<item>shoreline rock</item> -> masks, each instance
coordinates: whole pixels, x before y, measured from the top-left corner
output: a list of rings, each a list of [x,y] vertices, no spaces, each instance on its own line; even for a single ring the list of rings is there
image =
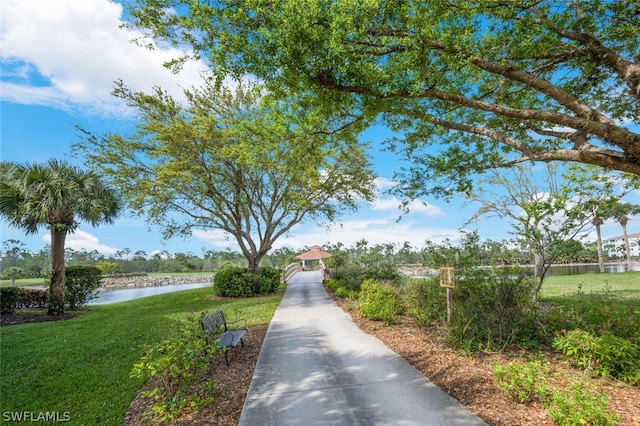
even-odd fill
[[[213,274],[205,274],[201,275],[187,275],[181,276],[177,275],[165,276],[141,276],[119,277],[107,277],[102,279],[101,287],[106,288],[134,288],[157,287],[171,285],[187,284],[209,282],[213,281]]]

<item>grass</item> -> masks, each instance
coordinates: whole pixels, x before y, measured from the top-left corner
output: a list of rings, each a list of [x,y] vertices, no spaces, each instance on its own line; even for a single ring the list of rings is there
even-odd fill
[[[159,295],[115,304],[98,306],[88,311],[77,312],[83,316],[70,320],[19,325],[2,328],[0,346],[0,412],[49,412],[68,413],[72,424],[120,425],[131,401],[142,384],[139,380],[130,379],[129,374],[134,362],[139,362],[144,344],[153,344],[174,333],[177,320],[184,317],[198,317],[204,312],[219,308],[223,309],[230,320],[236,316],[246,318],[249,327],[268,324],[282,295],[241,299],[212,300],[210,287]]]
[[[598,293],[606,289],[613,295],[617,295],[620,299],[626,299],[640,301],[640,272],[626,272],[624,273],[615,273],[599,274],[593,273],[577,275],[555,276],[546,277],[541,292],[542,299],[549,299],[562,298],[583,293],[585,294]]]
[[[21,279],[15,279],[15,283],[17,287],[28,286],[44,286],[46,283],[43,278],[25,278]],[[11,280],[0,280],[0,287],[11,287]]]
[[[597,274],[587,274],[571,276],[556,276],[547,278],[542,288],[541,300],[549,302],[562,307],[562,314],[551,311],[546,319],[555,331],[577,329],[581,329],[597,334],[607,331],[619,337],[628,339],[632,341],[640,341],[640,272],[627,272],[625,273]]]

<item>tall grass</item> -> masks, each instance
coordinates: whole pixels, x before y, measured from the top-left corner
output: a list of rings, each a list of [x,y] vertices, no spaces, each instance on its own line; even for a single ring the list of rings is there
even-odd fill
[[[82,316],[70,320],[9,326],[1,328],[0,355],[0,413],[29,412],[35,413],[48,412],[68,413],[72,424],[95,425],[120,425],[132,400],[143,383],[128,377],[133,363],[139,361],[144,345],[157,342],[173,333],[178,319],[185,317],[197,318],[204,312],[219,308],[224,310],[230,320],[236,315],[247,319],[248,327],[268,324],[282,295],[241,299],[212,299],[210,287],[164,294],[110,305],[98,306],[89,311],[76,312]]]

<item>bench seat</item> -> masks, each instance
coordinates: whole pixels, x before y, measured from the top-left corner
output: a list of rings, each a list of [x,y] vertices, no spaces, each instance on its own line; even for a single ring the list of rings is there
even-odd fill
[[[202,327],[205,332],[206,341],[208,349],[215,340],[217,343],[217,348],[225,353],[225,360],[228,367],[230,365],[229,356],[230,349],[235,348],[239,345],[245,346],[243,339],[248,330],[246,327],[246,320],[242,319],[228,323],[225,318],[223,311],[219,309],[205,315],[202,320]],[[243,321],[244,328],[229,328],[228,324],[235,324]]]

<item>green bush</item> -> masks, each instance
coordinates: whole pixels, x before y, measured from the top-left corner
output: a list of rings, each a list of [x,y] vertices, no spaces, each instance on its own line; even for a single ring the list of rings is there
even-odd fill
[[[48,290],[33,289],[21,288],[19,291],[18,308],[33,309],[46,308],[48,305]]]
[[[335,291],[335,295],[340,298],[345,299],[358,299],[358,293],[348,289],[345,287],[338,287]]]
[[[229,267],[216,271],[214,278],[214,293],[219,296],[224,297],[230,297],[234,298],[249,297],[253,295],[252,283],[245,276],[247,273],[245,268],[233,266],[235,267]]]
[[[519,403],[530,402],[540,398],[544,398],[547,392],[547,386],[543,379],[544,375],[541,362],[537,361],[533,361],[525,364],[520,364],[511,362],[506,365],[497,363],[493,364],[494,374],[494,379],[499,388],[515,401]]]
[[[560,426],[588,425],[609,426],[615,426],[618,422],[618,416],[609,412],[607,396],[591,390],[587,389],[582,385],[578,383],[574,383],[569,388],[558,390],[554,390],[548,399],[543,404],[547,410],[551,418]]]
[[[331,278],[327,280],[326,279],[325,284],[328,288],[334,292],[338,289],[338,288],[343,287],[342,280],[335,278]]]
[[[544,367],[538,360],[524,364],[510,363],[506,365],[494,364],[494,379],[499,388],[509,395],[514,400],[521,403],[537,400],[546,408],[550,416],[557,424],[562,426],[585,425],[612,426],[616,424],[618,416],[609,412],[607,396],[588,389],[579,383],[572,383],[568,388],[559,389],[547,384],[544,379],[546,372]]]
[[[14,313],[18,303],[19,293],[19,289],[16,287],[2,287],[0,290],[0,312],[3,314],[10,314]]]
[[[342,279],[331,278],[324,282],[325,284],[330,290],[334,292],[335,296],[344,299],[358,299],[358,292],[350,289],[345,285]]]
[[[348,289],[356,292],[360,292],[360,287],[365,278],[365,274],[366,270],[362,268],[353,266],[351,267],[340,268],[338,272],[335,276],[336,279],[340,280],[342,286],[346,287]]]
[[[142,358],[139,363],[134,364],[129,377],[147,380],[152,379],[152,388],[142,392],[143,396],[150,398],[155,402],[145,416],[161,422],[175,418],[181,414],[182,410],[188,408],[195,411],[212,401],[215,388],[215,378],[209,374],[211,353],[206,353],[206,342],[198,321],[190,320],[183,320],[179,323],[177,336],[166,339],[157,344],[144,347]]]
[[[247,297],[264,294],[268,294],[274,292],[280,286],[280,272],[271,267],[266,267],[260,268],[257,274],[248,273],[245,268],[232,266],[217,270],[214,279],[214,293],[219,296],[236,298]]]
[[[384,321],[387,323],[392,323],[396,321],[398,316],[404,312],[404,308],[400,301],[397,291],[391,286],[384,286],[372,280],[367,280],[362,283],[360,293],[358,299],[360,303],[360,313],[362,317],[374,320]]]
[[[389,263],[384,263],[386,264],[376,265],[371,267],[364,271],[362,275],[364,279],[369,279],[380,282],[387,282],[392,283],[395,287],[402,281],[403,277],[397,270],[396,266]]]
[[[573,330],[558,334],[554,340],[553,347],[563,353],[573,365],[590,372],[595,375],[616,378],[634,384],[640,383],[640,349],[637,344],[607,332],[599,336],[582,330]]]
[[[260,294],[267,294],[275,292],[279,288],[281,277],[281,272],[277,269],[269,266],[266,266],[259,268],[258,273],[261,277],[261,283]]]
[[[435,277],[430,279],[413,279],[409,281],[407,292],[407,302],[409,310],[419,324],[423,326],[429,325],[432,321],[445,322],[447,314],[446,309],[446,289],[440,286],[439,277]]]
[[[66,304],[73,310],[85,305],[97,296],[97,290],[101,284],[102,273],[99,268],[90,266],[70,266],[65,269],[66,280],[64,297]]]
[[[504,267],[490,270],[480,269],[465,270],[458,274],[453,291],[453,301],[450,330],[452,343],[473,350],[481,349],[498,350],[509,344],[527,347],[539,345],[538,308],[535,298],[537,283],[530,275],[519,268]]]

